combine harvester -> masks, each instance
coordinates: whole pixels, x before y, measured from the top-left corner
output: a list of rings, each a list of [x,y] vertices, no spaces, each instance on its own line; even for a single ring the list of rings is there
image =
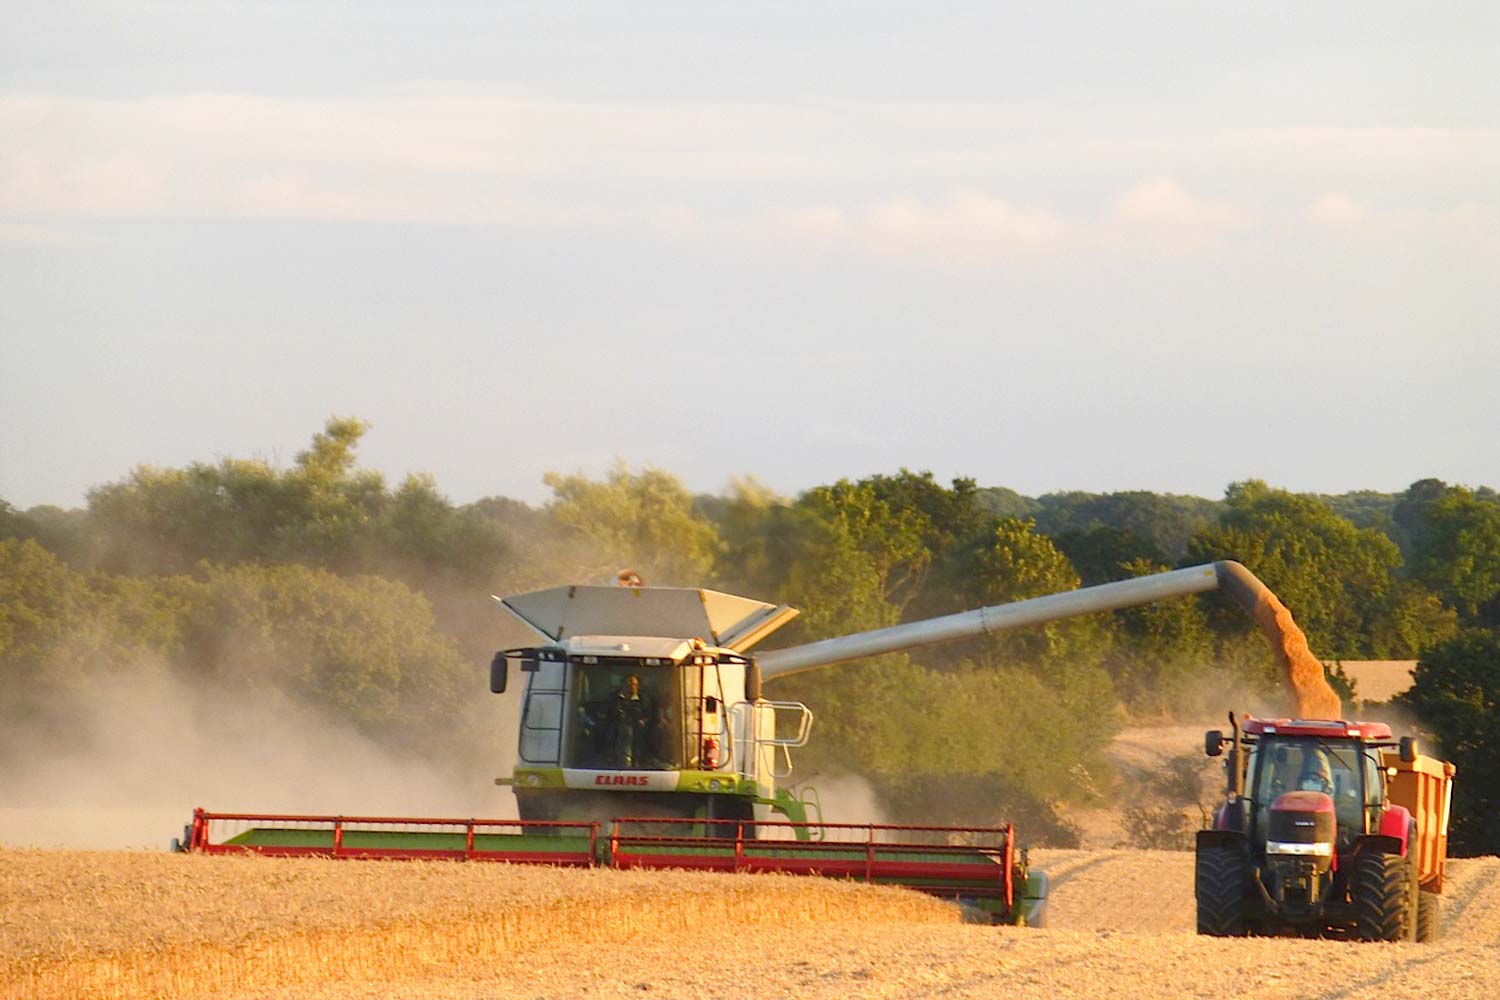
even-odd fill
[[[520,820],[443,820],[196,813],[180,848],[205,853],[245,852],[361,858],[443,858],[565,865],[793,872],[903,886],[964,901],[999,922],[1041,924],[1047,888],[1046,875],[1029,870],[1011,827],[953,828],[822,823],[814,798],[795,797],[782,782],[791,774],[790,751],[808,740],[813,716],[805,704],[763,698],[762,681],[840,662],[1223,588],[1255,617],[1293,673],[1276,598],[1239,563],[1219,562],[754,654],[749,650],[797,615],[794,609],[703,589],[593,586],[565,586],[496,600],[541,637],[537,645],[498,652],[491,665],[491,691],[506,692],[513,667],[526,679],[515,773],[496,782],[514,789]]]

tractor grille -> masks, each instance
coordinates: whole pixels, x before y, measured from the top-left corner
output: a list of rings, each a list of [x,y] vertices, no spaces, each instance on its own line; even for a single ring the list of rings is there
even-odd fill
[[[1335,817],[1331,811],[1317,812],[1287,811],[1273,809],[1270,813],[1268,835],[1268,840],[1277,842],[1295,844],[1332,843],[1335,838]]]

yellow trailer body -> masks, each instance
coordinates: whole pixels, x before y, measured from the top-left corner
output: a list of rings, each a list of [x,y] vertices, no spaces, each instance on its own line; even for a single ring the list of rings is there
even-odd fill
[[[1411,761],[1401,761],[1399,751],[1382,751],[1382,762],[1386,769],[1388,798],[1394,804],[1405,807],[1415,819],[1417,833],[1416,842],[1408,848],[1411,858],[1416,867],[1421,888],[1429,892],[1441,893],[1444,879],[1454,770],[1454,764],[1419,754]]]

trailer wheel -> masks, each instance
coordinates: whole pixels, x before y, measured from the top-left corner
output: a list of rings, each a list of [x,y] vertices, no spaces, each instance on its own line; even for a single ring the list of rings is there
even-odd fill
[[[1402,941],[1408,939],[1415,906],[1410,893],[1410,866],[1407,858],[1395,854],[1367,853],[1357,857],[1350,882],[1350,889],[1355,911],[1357,937],[1366,941]]]
[[[1423,890],[1419,892],[1416,919],[1416,938],[1418,942],[1435,942],[1440,938],[1441,907],[1442,897],[1438,894]]]
[[[1240,937],[1246,934],[1245,909],[1245,891],[1248,879],[1246,859],[1242,851],[1235,845],[1200,845],[1196,850],[1195,887],[1198,934],[1225,937]]]

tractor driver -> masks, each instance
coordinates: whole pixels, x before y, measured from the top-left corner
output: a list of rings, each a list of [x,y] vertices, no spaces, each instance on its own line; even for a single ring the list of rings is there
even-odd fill
[[[1334,784],[1332,778],[1332,770],[1326,752],[1319,748],[1312,748],[1304,751],[1303,763],[1297,786],[1300,790],[1322,792],[1329,795],[1334,794]]]

